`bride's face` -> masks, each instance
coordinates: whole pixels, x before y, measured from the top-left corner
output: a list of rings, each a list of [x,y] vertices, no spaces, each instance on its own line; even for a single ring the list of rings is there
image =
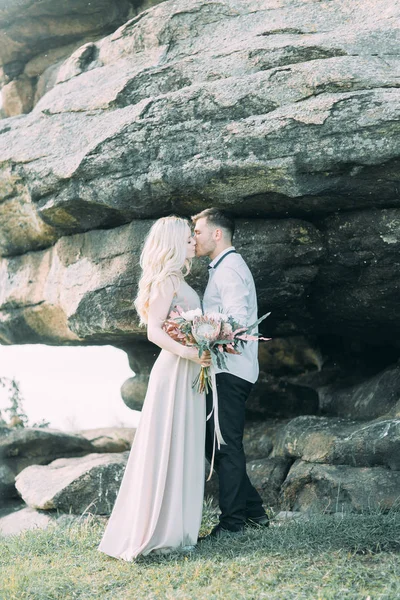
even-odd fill
[[[187,246],[186,257],[187,259],[191,259],[195,257],[196,253],[196,241],[191,232],[189,233],[187,240]]]

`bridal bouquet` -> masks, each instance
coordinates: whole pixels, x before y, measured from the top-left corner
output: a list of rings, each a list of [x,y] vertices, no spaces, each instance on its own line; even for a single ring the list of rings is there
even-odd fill
[[[271,314],[267,313],[250,326],[244,326],[236,321],[233,317],[222,312],[217,312],[203,314],[200,308],[184,312],[180,307],[170,313],[168,320],[164,321],[163,328],[170,337],[184,345],[197,347],[200,358],[204,351],[210,351],[215,358],[218,368],[226,369],[225,354],[241,354],[240,350],[248,341],[263,340],[267,341],[271,338],[262,338],[259,333],[251,334],[258,324]],[[209,367],[201,367],[200,373],[193,383],[193,387],[197,386],[199,392],[208,392],[211,388],[211,380]]]

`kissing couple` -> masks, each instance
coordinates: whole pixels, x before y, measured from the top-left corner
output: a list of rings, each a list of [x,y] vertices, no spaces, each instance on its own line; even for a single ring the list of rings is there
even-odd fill
[[[135,306],[142,323],[146,325],[148,339],[160,347],[161,351],[152,369],[140,420],[114,507],[98,550],[110,556],[129,561],[140,555],[177,551],[186,552],[193,550],[199,540],[242,535],[245,526],[264,527],[269,524],[260,496],[247,477],[243,440],[246,400],[258,376],[258,342],[254,341],[245,345],[240,355],[226,354],[226,368],[219,369],[212,361],[210,352],[205,352],[199,357],[197,348],[180,343],[169,336],[162,326],[172,311],[178,307],[186,311],[202,308],[205,313],[223,311],[245,326],[257,321],[257,301],[254,281],[248,266],[232,244],[235,225],[231,214],[216,208],[209,208],[192,217],[194,234],[187,220],[173,216],[161,218],[154,223],[145,241],[140,260],[142,271]],[[202,516],[205,472],[205,457],[214,463],[219,479],[219,522],[206,537],[198,539]],[[208,256],[211,261],[208,267],[209,279],[202,301],[185,280],[195,256]],[[217,412],[213,402],[213,392],[201,393],[192,385],[202,367],[214,368],[218,402]],[[215,447],[215,424],[217,416],[224,443]]]

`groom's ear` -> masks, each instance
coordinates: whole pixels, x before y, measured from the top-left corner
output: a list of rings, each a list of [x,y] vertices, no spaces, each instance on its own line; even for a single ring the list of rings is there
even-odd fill
[[[223,233],[222,229],[218,228],[217,227],[214,231],[214,237],[215,241],[221,241],[223,238]]]

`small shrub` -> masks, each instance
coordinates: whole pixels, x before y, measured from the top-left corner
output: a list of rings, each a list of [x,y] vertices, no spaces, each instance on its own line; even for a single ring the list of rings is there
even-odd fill
[[[39,427],[43,428],[48,427],[50,423],[44,419],[38,422],[30,424],[23,405],[24,401],[19,384],[15,378],[0,377],[0,386],[4,388],[8,394],[9,406],[2,411],[9,417],[7,422],[0,410],[0,426],[9,426],[21,428],[26,427]]]

